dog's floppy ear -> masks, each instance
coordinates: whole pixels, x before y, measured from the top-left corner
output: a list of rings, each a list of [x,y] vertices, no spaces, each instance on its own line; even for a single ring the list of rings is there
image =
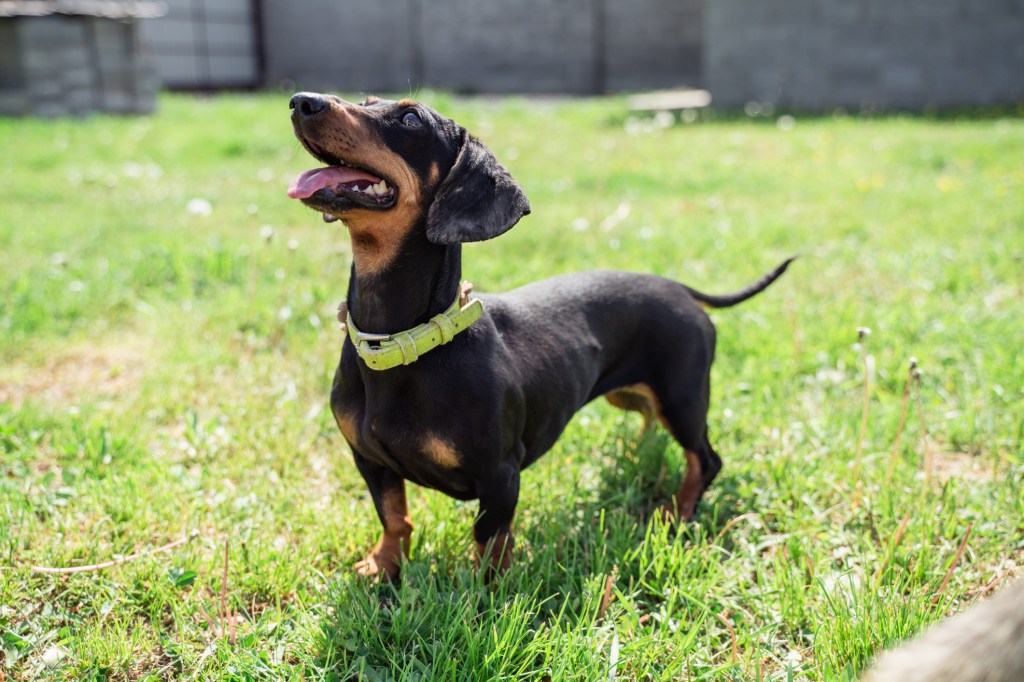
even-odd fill
[[[460,243],[486,240],[497,236],[512,228],[522,216],[530,213],[529,202],[519,185],[486,147],[463,130],[462,145],[453,167],[438,188],[427,214],[426,235],[431,242],[438,244]]]

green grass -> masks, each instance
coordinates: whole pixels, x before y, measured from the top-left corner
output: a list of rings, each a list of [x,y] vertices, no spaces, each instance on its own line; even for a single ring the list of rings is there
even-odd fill
[[[726,465],[692,525],[675,534],[648,516],[679,482],[682,453],[661,431],[642,436],[639,419],[598,402],[583,409],[551,452],[523,476],[516,567],[494,585],[483,584],[473,569],[470,529],[476,507],[413,487],[414,554],[399,588],[369,585],[350,571],[380,532],[369,499],[325,405],[341,341],[332,310],[345,293],[350,257],[346,233],[283,195],[290,177],[313,164],[291,137],[286,96],[163,98],[156,117],[62,121],[0,120],[0,633],[0,678],[77,680],[852,679],[878,650],[969,604],[991,581],[1012,579],[1024,564],[1024,355],[1024,164],[1024,120],[1014,116],[967,119],[797,117],[795,128],[733,117],[665,128],[628,120],[622,100],[551,102],[460,100],[428,92],[423,98],[480,135],[523,183],[534,213],[497,241],[466,247],[465,274],[483,291],[501,290],[560,272],[600,267],[656,272],[710,292],[730,292],[794,252],[804,254],[782,281],[754,301],[713,315],[720,331],[709,428]],[[98,564],[194,533],[186,546],[101,571],[65,576],[34,573],[29,567]],[[888,472],[910,356],[922,364],[920,400],[928,447],[913,398],[891,476]],[[856,329],[869,326],[870,403],[859,484],[855,478],[864,379]],[[235,641],[217,630],[222,591],[235,621]],[[205,217],[185,210],[198,197],[213,207]],[[926,452],[936,469],[925,481]]]

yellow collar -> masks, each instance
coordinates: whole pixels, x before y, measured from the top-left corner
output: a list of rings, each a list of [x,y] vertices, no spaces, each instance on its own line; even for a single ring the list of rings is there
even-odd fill
[[[362,333],[355,325],[345,303],[339,304],[338,315],[342,331],[346,331],[358,354],[370,369],[385,370],[415,362],[419,357],[439,346],[451,341],[455,335],[469,328],[483,314],[483,304],[478,298],[471,298],[472,284],[463,281],[458,297],[445,312],[433,317],[427,322],[405,331],[387,335]]]

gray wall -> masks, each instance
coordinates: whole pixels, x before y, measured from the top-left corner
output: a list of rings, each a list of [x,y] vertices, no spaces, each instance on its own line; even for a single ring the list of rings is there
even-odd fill
[[[376,0],[295,0],[287,3],[262,0],[267,81],[293,87],[358,91],[406,91],[426,86],[466,92],[530,92],[585,93],[694,84],[700,75],[702,0]]]
[[[687,85],[693,87],[701,85],[701,65],[704,30],[704,0],[604,0],[606,19],[605,39],[606,89],[612,91],[641,90]]]
[[[463,92],[593,93],[691,85],[710,89],[718,106],[742,106],[749,100],[812,109],[876,107],[888,108],[1024,102],[1024,0],[287,0],[168,0],[169,15],[142,26],[166,83],[174,87],[218,87],[262,83],[288,90],[300,88],[371,92],[411,92],[424,86]]]
[[[258,28],[253,0],[163,0],[167,6],[167,14],[159,18],[140,20],[140,36],[152,57],[164,85],[171,88],[195,89],[256,87],[261,84],[258,53]]]
[[[264,30],[263,34],[267,80],[271,83],[291,82],[296,87],[311,89],[345,88],[353,90],[370,89],[400,90],[406,88],[411,71],[409,66],[413,50],[412,18],[406,8],[411,4],[406,0],[385,0],[357,3],[334,0],[294,0],[287,2],[263,0]]]
[[[46,16],[23,16],[0,19],[0,115],[36,115],[46,117],[88,114],[95,111],[122,113],[148,113],[154,110],[156,93],[159,84],[149,60],[137,49],[137,22],[88,16],[55,14]]]
[[[704,81],[719,106],[741,106],[750,100],[811,109],[876,107],[888,108],[1024,102],[1024,0],[708,0],[706,11]]]
[[[595,32],[590,0],[518,0],[514,2],[481,2],[477,0],[427,0],[423,4],[419,34],[423,52],[423,83],[461,91],[480,91],[503,92],[527,88],[540,92],[588,92],[594,89]]]

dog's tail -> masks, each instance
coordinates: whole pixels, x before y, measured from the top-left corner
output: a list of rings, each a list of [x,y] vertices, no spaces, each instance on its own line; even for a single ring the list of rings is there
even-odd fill
[[[784,273],[788,267],[798,256],[792,256],[784,261],[772,271],[750,285],[738,291],[724,295],[708,295],[688,287],[685,287],[694,299],[698,301],[705,308],[723,308],[733,306],[746,300],[763,291]]]

